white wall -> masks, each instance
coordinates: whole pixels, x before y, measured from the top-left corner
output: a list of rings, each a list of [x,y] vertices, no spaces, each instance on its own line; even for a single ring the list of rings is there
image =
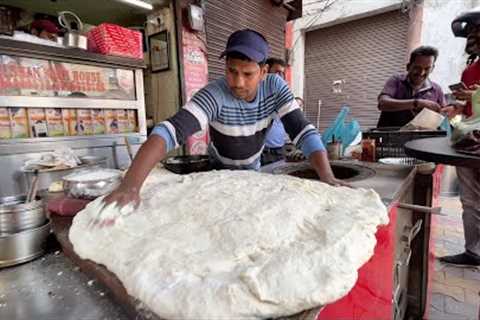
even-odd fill
[[[326,1],[312,0],[303,0],[303,17],[299,19],[295,20],[293,28],[293,42],[292,81],[292,88],[294,95],[303,97],[304,89],[304,72],[305,32],[337,24],[378,14],[399,8],[403,0],[328,0],[333,3],[328,9],[322,12],[320,11],[325,5]]]
[[[469,57],[464,53],[465,43],[465,38],[455,38],[451,30],[451,23],[456,16],[465,11],[474,7],[478,1],[464,0],[453,0],[448,1],[442,0],[425,0],[424,2],[421,41],[422,45],[430,45],[436,47],[439,51],[439,57],[436,63],[436,67],[431,76],[432,80],[440,84],[445,92],[449,92],[448,85],[459,82],[462,70],[465,68],[466,59]]]

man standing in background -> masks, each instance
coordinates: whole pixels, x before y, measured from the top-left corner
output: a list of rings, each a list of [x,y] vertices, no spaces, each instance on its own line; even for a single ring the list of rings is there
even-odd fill
[[[378,98],[378,108],[381,112],[377,127],[402,127],[412,120],[422,109],[427,108],[436,112],[440,112],[441,108],[446,104],[443,92],[440,86],[436,83],[430,80],[429,77],[434,68],[438,53],[438,49],[428,46],[421,46],[411,52],[409,61],[407,65],[407,72],[394,75],[388,79]]]
[[[285,149],[284,151],[285,140],[287,136],[284,128],[281,122],[278,117],[274,118],[274,119],[271,127],[267,133],[265,140],[265,147],[262,153],[261,160],[261,164],[264,165],[279,161],[285,158]],[[268,66],[268,73],[275,74],[279,76],[283,79],[285,78],[285,70],[286,64],[284,60],[276,58],[270,58],[265,62]]]
[[[462,114],[467,118],[472,117],[474,106],[479,104],[477,100],[472,98],[478,94],[480,79],[480,63],[478,59],[480,55],[480,8],[477,7],[461,15],[454,20],[452,24],[452,31],[456,37],[462,37],[467,38],[465,52],[470,56],[467,68],[463,71],[461,79],[464,87],[453,91],[453,94],[458,100],[467,102],[465,106],[459,105],[445,107],[442,111],[452,117],[458,114]],[[460,199],[462,204],[463,210],[462,218],[464,227],[465,247],[465,251],[455,255],[444,256],[438,259],[442,262],[458,266],[475,267],[480,266],[480,169],[476,169],[467,167],[456,167],[458,177],[460,186]]]

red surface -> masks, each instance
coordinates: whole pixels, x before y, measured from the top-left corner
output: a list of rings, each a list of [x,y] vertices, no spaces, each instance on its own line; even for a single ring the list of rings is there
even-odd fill
[[[393,313],[392,297],[393,287],[393,269],[395,246],[394,238],[397,214],[396,206],[392,206],[389,212],[390,222],[387,226],[380,227],[376,233],[377,243],[373,256],[365,265],[360,268],[358,280],[354,287],[347,296],[325,307],[319,315],[317,320],[373,320],[392,319]]]
[[[62,196],[49,200],[47,204],[47,209],[52,213],[62,216],[73,216],[84,208],[91,200],[74,199],[66,196]]]

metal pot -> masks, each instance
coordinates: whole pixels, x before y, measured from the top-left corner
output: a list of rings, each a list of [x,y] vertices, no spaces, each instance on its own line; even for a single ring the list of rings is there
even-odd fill
[[[87,50],[87,37],[82,34],[83,24],[79,17],[74,13],[70,11],[63,11],[59,13],[58,20],[60,25],[68,31],[64,34],[63,41],[63,45],[70,48],[77,48]],[[72,29],[72,24],[76,25],[77,30]],[[68,19],[69,16],[74,19]]]
[[[44,203],[42,199],[38,197],[33,201],[29,203],[25,203],[26,198],[25,194],[20,196],[13,196],[0,198],[0,234],[5,233],[13,233],[29,229],[38,227],[44,224],[46,220],[46,216],[44,210]]]
[[[63,44],[65,47],[72,48],[78,48],[83,50],[87,50],[87,37],[75,31],[70,31],[66,33],[65,32],[63,39]]]
[[[17,233],[9,234],[0,234],[0,268],[3,267],[15,265],[32,260],[40,256],[44,253],[46,239],[50,232],[50,222],[48,222],[37,228],[22,231]]]

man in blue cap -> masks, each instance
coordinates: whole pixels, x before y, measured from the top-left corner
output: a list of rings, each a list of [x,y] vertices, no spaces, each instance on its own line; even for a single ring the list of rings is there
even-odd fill
[[[145,179],[154,166],[165,157],[166,153],[182,145],[187,137],[198,131],[209,128],[211,140],[209,147],[209,154],[216,168],[237,169],[259,169],[266,132],[271,127],[274,116],[279,117],[292,141],[302,150],[321,180],[332,185],[344,184],[335,178],[330,167],[325,150],[318,132],[305,118],[285,81],[275,74],[267,74],[266,62],[269,52],[268,42],[260,33],[248,29],[234,32],[227,41],[226,49],[221,56],[226,58],[226,67],[225,76],[210,83],[194,95],[178,113],[157,125],[147,140],[139,150],[128,171],[121,185],[105,199],[106,203],[116,202],[119,207],[131,202],[139,203],[139,191]]]

